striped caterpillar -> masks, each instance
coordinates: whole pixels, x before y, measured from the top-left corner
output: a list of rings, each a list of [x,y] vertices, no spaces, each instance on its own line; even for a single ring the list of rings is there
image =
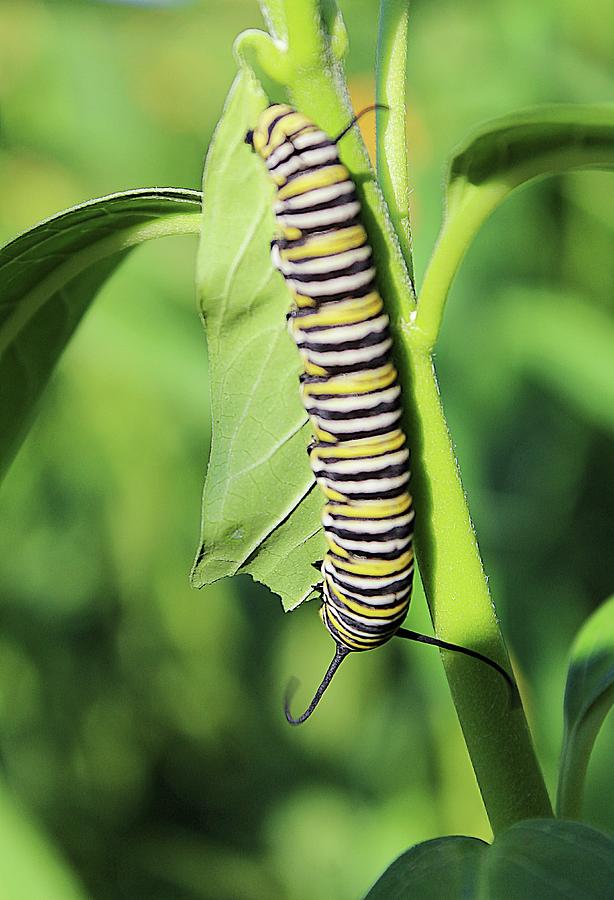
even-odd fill
[[[338,156],[337,143],[356,119],[334,141],[304,115],[286,104],[273,104],[262,112],[253,131],[248,131],[245,140],[263,160],[277,191],[274,209],[279,233],[271,245],[272,261],[284,278],[294,301],[288,316],[289,330],[300,351],[304,370],[300,380],[301,397],[312,424],[314,439],[309,447],[311,467],[326,500],[321,517],[328,550],[321,564],[321,618],[336,644],[335,655],[307,710],[298,719],[290,715],[288,696],[284,712],[290,724],[300,724],[310,716],[342,661],[349,653],[377,648],[396,635],[464,653],[490,664],[511,683],[509,675],[497,664],[477,652],[402,628],[410,603],[414,564],[412,540],[414,512],[409,487],[409,451],[401,423],[401,391],[391,354],[389,320],[376,287],[376,275],[354,183]]]

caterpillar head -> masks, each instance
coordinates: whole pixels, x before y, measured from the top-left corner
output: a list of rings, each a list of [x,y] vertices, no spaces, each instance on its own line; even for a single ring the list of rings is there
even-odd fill
[[[253,148],[265,161],[276,147],[280,146],[290,136],[307,126],[315,127],[305,116],[286,104],[272,104],[259,115],[255,128],[248,130],[245,136],[245,142]]]

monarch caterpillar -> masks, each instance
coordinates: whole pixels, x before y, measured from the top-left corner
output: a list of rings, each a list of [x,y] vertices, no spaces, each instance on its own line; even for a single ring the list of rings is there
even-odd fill
[[[326,499],[321,519],[328,548],[321,566],[321,619],[337,645],[335,655],[307,710],[296,719],[290,714],[288,695],[284,710],[289,724],[301,724],[311,715],[342,661],[349,653],[377,648],[395,635],[465,653],[490,664],[512,684],[510,676],[497,664],[477,652],[402,628],[410,603],[413,574],[413,505],[409,487],[409,451],[401,423],[401,390],[392,358],[389,320],[375,282],[376,275],[354,183],[339,157],[336,144],[355,120],[334,141],[302,113],[285,104],[272,104],[262,112],[253,130],[244,138],[262,159],[278,191],[274,208],[279,234],[271,243],[272,262],[284,278],[294,301],[287,318],[290,331],[301,353],[304,371],[300,378],[301,396],[315,435],[308,449],[314,476]]]

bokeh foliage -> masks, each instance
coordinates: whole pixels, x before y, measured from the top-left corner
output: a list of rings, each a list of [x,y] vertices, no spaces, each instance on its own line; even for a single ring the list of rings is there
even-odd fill
[[[94,897],[351,899],[361,893],[397,852],[418,841],[453,832],[489,835],[436,653],[397,645],[351,662],[310,728],[290,733],[279,714],[282,688],[290,674],[299,673],[308,692],[331,653],[312,605],[285,617],[267,593],[245,578],[193,593],[186,581],[197,540],[201,482],[210,434],[206,361],[192,288],[195,241],[175,238],[138,251],[108,284],[66,355],[46,395],[40,416],[0,494],[0,743],[7,786],[62,850]],[[450,299],[437,360],[442,391],[494,596],[528,696],[542,760],[552,786],[560,746],[565,659],[572,634],[612,589],[612,437],[611,374],[600,348],[612,315],[612,213],[610,175],[591,173],[551,180],[514,197],[487,225],[465,262]],[[147,183],[199,187],[203,154],[235,70],[229,46],[238,31],[259,21],[255,3],[239,0],[157,8],[78,1],[4,0],[0,7],[0,237],[6,239],[44,216],[87,198]],[[410,147],[414,244],[419,280],[439,224],[443,162],[477,122],[541,101],[597,102],[611,100],[613,35],[607,3],[439,3],[414,0],[410,36]],[[376,3],[346,1],[351,83],[357,108],[371,100]],[[614,830],[609,791],[614,734],[610,724],[599,738],[589,774],[586,818],[606,830]],[[426,627],[423,598],[415,596],[412,626]],[[526,322],[526,340],[518,340],[518,321]]]

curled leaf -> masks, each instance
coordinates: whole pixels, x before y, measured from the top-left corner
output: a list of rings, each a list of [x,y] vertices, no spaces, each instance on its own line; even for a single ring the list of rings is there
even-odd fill
[[[111,195],[76,206],[46,220],[20,235],[0,249],[0,438],[0,477],[5,472],[27,431],[37,401],[60,355],[99,289],[129,251],[145,240],[172,234],[197,233],[200,225],[201,194],[195,191],[169,188],[136,190]]]

